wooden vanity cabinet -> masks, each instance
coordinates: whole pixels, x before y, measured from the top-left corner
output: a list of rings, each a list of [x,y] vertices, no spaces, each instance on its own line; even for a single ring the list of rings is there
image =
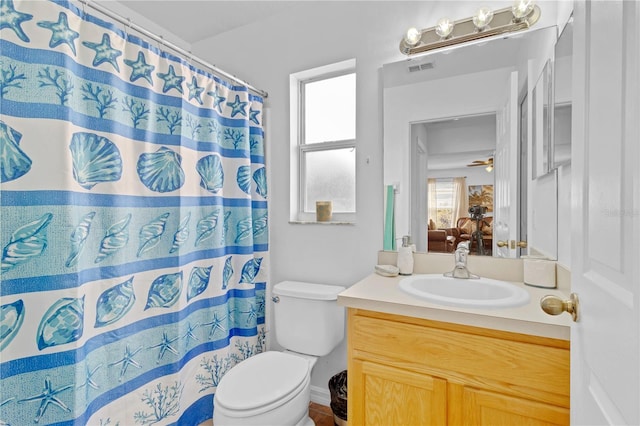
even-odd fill
[[[348,424],[352,426],[361,425],[552,425],[569,425],[570,354],[568,341],[460,325],[349,308],[348,315]]]

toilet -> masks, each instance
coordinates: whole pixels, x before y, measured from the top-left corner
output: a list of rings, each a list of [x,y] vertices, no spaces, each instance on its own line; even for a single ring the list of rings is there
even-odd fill
[[[213,422],[215,426],[236,425],[268,425],[313,426],[314,422],[308,416],[311,372],[318,358],[328,354],[344,339],[344,308],[336,304],[337,296],[345,287],[292,281],[285,281],[275,285],[273,289],[274,325],[277,341],[286,350],[282,351],[268,351],[246,359],[228,371],[220,381],[214,396]]]

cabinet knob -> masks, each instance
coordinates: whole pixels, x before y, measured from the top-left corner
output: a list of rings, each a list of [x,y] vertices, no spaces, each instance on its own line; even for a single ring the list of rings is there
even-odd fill
[[[504,241],[498,240],[496,243],[497,246],[503,248],[501,247],[505,247],[508,246],[508,242]]]
[[[576,293],[571,293],[569,300],[563,300],[557,296],[549,295],[543,297],[540,301],[540,306],[544,312],[550,315],[558,315],[564,312],[571,314],[574,322],[576,322],[578,317],[578,313],[579,301]]]
[[[518,241],[517,244],[518,247],[523,248],[527,248],[527,241]]]

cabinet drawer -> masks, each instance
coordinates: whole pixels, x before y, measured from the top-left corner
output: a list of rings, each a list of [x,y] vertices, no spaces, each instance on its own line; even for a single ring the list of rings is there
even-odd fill
[[[536,343],[526,342],[522,335],[514,335],[514,340],[505,339],[510,333],[502,333],[498,338],[493,330],[486,330],[486,335],[482,335],[482,329],[460,326],[452,327],[448,324],[384,314],[372,313],[365,311],[349,310],[349,337],[352,356],[365,358],[407,369],[447,378],[448,380],[565,407],[569,406],[570,366],[569,349],[552,345],[548,346],[540,344],[542,338],[532,338]]]

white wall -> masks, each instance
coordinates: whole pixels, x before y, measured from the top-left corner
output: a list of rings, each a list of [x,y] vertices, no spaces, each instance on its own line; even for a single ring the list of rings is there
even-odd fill
[[[466,151],[481,151],[493,152],[496,147],[496,114],[490,114],[489,115],[466,117],[464,118],[423,124],[421,125],[427,128],[428,136],[428,147],[429,155],[440,154],[455,154]],[[486,160],[486,158],[475,158],[475,160]]]
[[[478,185],[494,185],[494,176],[493,172],[489,173],[482,167],[475,167],[471,168],[450,169],[429,171],[429,178],[436,178],[455,177],[466,176],[467,186]]]
[[[99,5],[97,6],[108,10],[122,17],[129,19],[131,23],[144,29],[154,34],[162,36],[164,40],[177,46],[188,52],[192,47],[189,43],[173,33],[170,28],[165,28],[160,26],[147,18],[143,15],[134,11],[117,1],[111,0],[94,0],[89,2],[89,6],[84,6],[76,2],[77,6],[82,9],[86,8],[87,13],[107,19],[98,10],[90,6],[94,3]],[[128,30],[125,24],[119,24],[123,30]]]
[[[478,7],[475,1],[444,2],[361,1],[297,2],[296,7],[285,13],[192,45],[195,54],[270,93],[266,102],[270,109],[269,154],[271,215],[270,220],[271,250],[271,275],[273,283],[288,279],[349,286],[371,273],[376,262],[376,252],[382,248],[383,222],[383,174],[381,65],[404,59],[398,48],[401,37],[409,26],[430,27],[443,15],[456,19],[471,16]],[[355,226],[289,224],[289,74],[355,57],[357,64],[357,173],[356,187],[357,217]],[[331,354],[318,361],[312,376],[312,386],[326,390],[329,377],[346,367],[346,345],[342,345]],[[543,15],[537,26],[555,25],[555,5],[542,2]],[[487,5],[496,8],[510,6],[512,1],[487,1]]]

